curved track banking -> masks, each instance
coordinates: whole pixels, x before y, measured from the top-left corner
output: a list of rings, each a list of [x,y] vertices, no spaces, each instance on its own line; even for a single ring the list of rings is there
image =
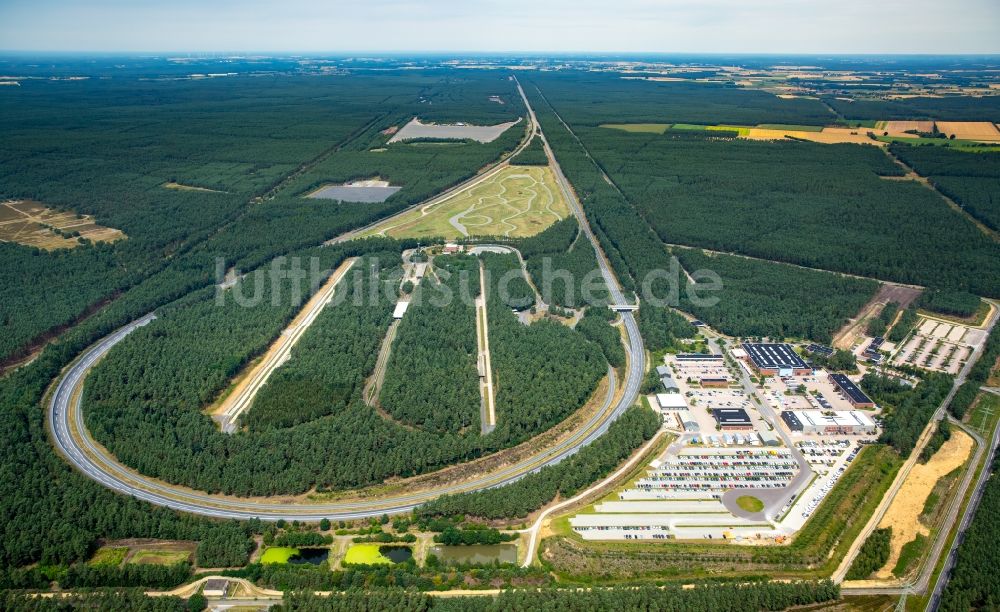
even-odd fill
[[[98,445],[86,429],[82,407],[83,384],[90,369],[118,343],[134,330],[153,321],[156,314],[149,314],[121,328],[95,343],[70,365],[57,383],[47,407],[53,442],[59,452],[73,465],[87,476],[109,488],[151,503],[181,511],[221,518],[287,520],[353,519],[406,512],[443,494],[481,490],[505,485],[571,456],[603,434],[614,420],[635,403],[645,370],[645,354],[637,323],[631,312],[623,312],[622,316],[628,339],[629,360],[619,401],[615,403],[616,378],[609,366],[609,389],[604,405],[579,428],[558,443],[514,464],[460,483],[408,494],[388,495],[383,498],[333,503],[280,503],[263,500],[241,499],[195,491],[142,475],[123,466]],[[598,254],[600,268],[615,303],[625,303],[620,288],[546,142],[545,146],[562,189],[572,210]],[[507,164],[501,163],[470,181],[474,184]],[[533,112],[524,97],[532,125],[537,126]],[[358,235],[364,229],[348,232],[348,236]],[[536,128],[529,130],[528,142]]]

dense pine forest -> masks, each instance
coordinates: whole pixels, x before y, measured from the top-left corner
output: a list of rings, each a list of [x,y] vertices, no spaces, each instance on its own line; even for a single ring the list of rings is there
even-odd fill
[[[996,579],[995,571],[1000,559],[1000,549],[996,544],[1000,529],[1000,480],[997,476],[1000,460],[995,458],[993,465],[986,468],[992,470],[975,516],[958,549],[954,566],[941,600],[940,609],[949,612],[972,610],[993,610],[1000,607],[1000,583]]]
[[[951,150],[945,147],[892,145],[890,152],[905,162],[919,174],[928,178],[937,189],[952,199],[974,217],[994,231],[1000,231],[1000,152],[993,151],[972,153]]]
[[[476,315],[473,299],[479,292],[479,262],[474,256],[438,256],[434,260],[434,275],[439,281],[426,276],[413,293],[411,305],[400,323],[388,363],[380,398],[381,406],[398,421],[429,431],[458,433],[470,427],[479,428],[481,402],[476,365],[477,356]]]
[[[193,257],[186,266],[173,266],[174,272],[184,270],[192,287],[214,277],[216,256],[236,264],[251,249],[267,253],[244,267],[252,267],[277,254],[326,240],[348,229],[423,199],[467,177],[515,146],[524,130],[516,126],[491,143],[460,143],[439,147],[384,143],[389,137],[379,133],[419,115],[426,120],[496,123],[518,119],[524,108],[508,80],[479,72],[455,80],[428,73],[359,75],[349,80],[287,77],[273,82],[247,77],[203,82],[176,82],[124,80],[59,82],[32,81],[0,92],[0,128],[5,144],[0,154],[0,199],[31,199],[51,208],[93,215],[97,223],[124,231],[128,240],[48,252],[14,244],[0,244],[0,254],[8,264],[0,274],[0,287],[7,298],[0,303],[0,363],[50,330],[69,323],[164,268],[164,257]],[[312,185],[380,175],[404,188],[383,204],[363,205],[303,200],[299,196]],[[506,104],[488,102],[488,95],[498,95]],[[177,183],[183,188],[165,189],[166,183]],[[53,140],[52,129],[65,136]]]
[[[728,334],[738,336],[764,336],[774,338],[802,338],[828,342],[834,333],[874,295],[878,287],[877,282],[730,255],[710,255],[697,250],[675,248],[671,251],[677,256],[684,268],[694,275],[697,282],[688,282],[680,298],[681,308]],[[719,291],[705,290],[714,281],[710,278],[698,278],[697,271],[712,271],[721,278],[722,286]],[[717,298],[717,303],[703,301]]]

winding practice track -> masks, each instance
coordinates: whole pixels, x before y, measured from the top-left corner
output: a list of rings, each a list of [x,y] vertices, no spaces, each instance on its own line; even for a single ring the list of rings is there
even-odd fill
[[[509,484],[546,466],[552,465],[572,455],[607,431],[610,424],[636,401],[645,368],[645,354],[637,323],[631,312],[621,312],[628,339],[629,362],[624,377],[624,389],[615,403],[616,379],[609,367],[609,392],[600,410],[563,440],[518,462],[460,483],[413,493],[404,493],[362,500],[333,503],[288,503],[214,495],[163,482],[140,474],[123,466],[98,445],[86,429],[81,403],[85,379],[94,364],[132,331],[153,321],[156,315],[149,314],[125,326],[95,343],[70,365],[55,387],[47,408],[53,442],[59,452],[72,464],[87,476],[111,489],[160,506],[212,517],[246,519],[255,517],[269,521],[288,520],[353,519],[406,512],[443,494],[481,490]],[[588,226],[581,207],[543,138],[560,186],[587,237],[597,252],[600,269],[616,304],[625,303],[620,287]],[[518,86],[533,125],[542,134],[523,90]]]

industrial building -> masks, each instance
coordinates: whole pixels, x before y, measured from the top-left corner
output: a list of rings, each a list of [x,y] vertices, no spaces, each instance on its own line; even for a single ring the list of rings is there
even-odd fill
[[[408,300],[406,301],[401,301],[397,302],[394,308],[393,315],[393,319],[402,319],[410,304]]]
[[[776,375],[784,377],[796,375],[800,376],[809,374],[813,371],[794,350],[788,343],[756,343],[744,342],[741,346],[746,353],[749,361],[760,375],[767,376],[772,376]]]
[[[853,406],[861,408],[874,408],[875,404],[857,385],[846,376],[842,374],[830,374],[829,379],[846,397]]]
[[[658,393],[655,397],[661,411],[666,411],[685,410],[687,407],[687,403],[684,396],[679,393]]]
[[[777,435],[770,431],[761,431],[757,433],[765,446],[781,446],[781,441]]]
[[[665,391],[672,392],[679,390],[679,386],[673,378],[673,375],[671,369],[665,365],[661,365],[656,367],[657,374]]]
[[[205,597],[220,598],[224,598],[227,594],[229,586],[228,580],[212,578],[205,582],[202,593]]]
[[[825,412],[817,410],[805,410],[801,411],[785,411],[781,413],[781,417],[791,431],[798,431],[808,434],[846,435],[874,435],[877,431],[876,425],[868,415],[859,411],[847,411]]]
[[[721,430],[752,430],[752,423],[750,417],[746,410],[739,408],[718,408],[710,410],[712,414]]]
[[[681,410],[672,411],[669,415],[665,415],[665,419],[674,418],[678,428],[688,432],[698,432],[700,427],[692,413],[688,410],[685,409]],[[672,425],[668,422],[668,427]]]

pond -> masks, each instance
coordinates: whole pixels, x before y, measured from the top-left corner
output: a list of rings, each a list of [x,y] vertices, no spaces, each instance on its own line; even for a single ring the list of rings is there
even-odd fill
[[[362,564],[367,565],[400,563],[410,560],[414,554],[409,546],[389,545],[381,545],[373,543],[353,544],[348,550],[343,560],[344,564]]]
[[[517,563],[517,546],[513,544],[499,544],[495,545],[448,546],[438,545],[431,548],[430,552],[436,556],[444,563],[450,564],[489,565],[495,563]]]
[[[414,556],[411,548],[407,546],[381,546],[379,549],[380,554],[395,563],[400,563],[408,561]]]
[[[325,548],[300,548],[298,554],[289,558],[288,564],[303,564],[318,565],[327,560],[329,556],[329,549]]]

